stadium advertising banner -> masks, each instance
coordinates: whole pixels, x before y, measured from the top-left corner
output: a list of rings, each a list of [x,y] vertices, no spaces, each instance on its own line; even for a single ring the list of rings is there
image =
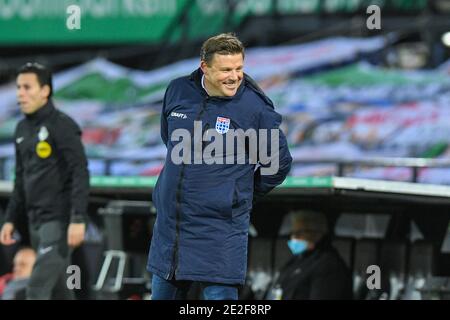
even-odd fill
[[[105,0],[101,1],[83,0],[0,0],[0,43],[5,44],[19,44],[42,43],[52,44],[75,43],[94,43],[135,42],[144,41],[151,42],[158,41],[174,17],[186,1],[182,0],[152,0],[148,1],[134,0],[129,1],[121,0]],[[79,6],[81,16],[79,29],[75,28],[71,29],[67,26],[67,20],[73,12],[67,9],[72,5]]]
[[[166,41],[173,42],[183,39],[195,39],[208,36],[221,31],[225,22],[229,28],[241,21],[246,14],[261,11],[267,12],[268,7],[259,5],[257,0],[244,1],[235,8],[233,16],[228,20],[227,2],[223,0],[50,0],[0,0],[0,45],[52,44],[59,45],[64,44],[155,43]]]
[[[0,45],[56,44],[143,43],[158,43],[164,41],[176,41],[180,39],[199,39],[221,31],[233,29],[248,15],[256,16],[276,13],[281,14],[316,14],[351,13],[363,11],[367,6],[376,2],[383,10],[409,12],[426,8],[426,0],[409,1],[403,0],[390,1],[380,0],[376,1],[358,0],[349,1],[343,0],[246,0],[238,1],[216,0],[0,0]]]

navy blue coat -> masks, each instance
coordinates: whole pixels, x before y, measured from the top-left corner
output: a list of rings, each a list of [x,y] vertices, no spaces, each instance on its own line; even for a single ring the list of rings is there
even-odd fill
[[[229,129],[278,129],[281,122],[281,116],[275,112],[272,103],[252,80],[246,75],[234,97],[209,97],[201,85],[202,72],[199,68],[189,76],[179,78],[172,81],[166,90],[161,118],[161,137],[168,150],[164,167],[159,177],[152,196],[157,212],[153,233],[147,267],[148,271],[165,279],[201,281],[228,284],[244,284],[247,265],[247,245],[250,214],[254,197],[266,194],[284,180],[290,169],[292,160],[284,134],[279,129],[279,171],[272,175],[261,175],[260,168],[255,171],[255,164],[250,163],[247,153],[245,164],[237,164],[236,155],[233,164],[195,164],[192,151],[191,163],[175,164],[171,156],[173,148],[180,142],[170,140],[173,130],[183,128],[193,132],[195,120],[201,120],[203,131],[216,128],[217,118],[229,119]]]

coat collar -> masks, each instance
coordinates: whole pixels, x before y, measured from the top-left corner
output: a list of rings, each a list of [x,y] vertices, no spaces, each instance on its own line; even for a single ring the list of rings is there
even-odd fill
[[[245,77],[234,96],[228,97],[209,96],[205,89],[202,85],[202,81],[203,73],[200,67],[190,74],[189,79],[189,80],[193,81],[197,88],[201,91],[202,95],[206,98],[212,99],[223,100],[232,100],[235,98],[239,98],[242,94],[244,90],[245,84]]]
[[[42,107],[35,112],[31,114],[25,114],[25,118],[30,121],[36,124],[40,123],[52,113],[55,109],[53,102],[49,99],[47,103]]]
[[[231,97],[209,97],[207,93],[203,87],[201,81],[203,74],[201,67],[190,73],[189,80],[193,82],[197,88],[205,98],[215,99],[222,100],[231,100],[240,97],[243,93],[245,88],[249,88],[261,97],[270,107],[274,108],[273,102],[267,97],[263,91],[258,85],[255,80],[252,79],[248,74],[244,73],[244,78],[235,96]]]

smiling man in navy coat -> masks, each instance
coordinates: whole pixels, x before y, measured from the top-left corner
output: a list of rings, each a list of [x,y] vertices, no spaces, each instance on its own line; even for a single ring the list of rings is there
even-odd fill
[[[153,194],[153,201],[157,209],[157,214],[147,267],[152,274],[152,299],[184,299],[193,281],[201,283],[204,298],[209,300],[238,299],[238,286],[245,282],[247,263],[247,244],[250,214],[254,200],[264,195],[283,182],[290,169],[292,160],[284,134],[279,128],[281,117],[275,110],[272,102],[243,70],[244,64],[244,47],[238,38],[231,34],[220,34],[205,41],[201,49],[201,66],[190,75],[173,80],[166,89],[161,118],[161,137],[168,150],[166,160]],[[235,148],[234,143],[237,136],[238,142]]]

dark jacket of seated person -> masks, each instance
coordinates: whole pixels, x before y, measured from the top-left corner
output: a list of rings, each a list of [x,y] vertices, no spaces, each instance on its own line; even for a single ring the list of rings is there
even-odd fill
[[[292,258],[281,268],[279,275],[275,280],[268,293],[268,299],[297,300],[329,300],[352,299],[352,279],[351,272],[337,251],[332,245],[328,234],[328,225],[325,216],[319,212],[302,211],[292,214],[292,225],[291,238],[288,242],[288,246],[293,254]]]

